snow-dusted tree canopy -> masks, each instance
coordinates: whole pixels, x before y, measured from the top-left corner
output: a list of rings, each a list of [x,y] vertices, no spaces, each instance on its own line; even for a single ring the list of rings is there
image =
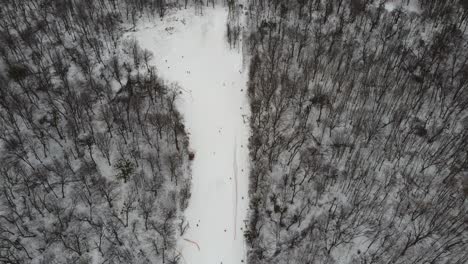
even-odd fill
[[[61,0],[53,1],[31,0],[5,0],[0,3],[0,256],[0,263],[173,263],[181,257],[175,249],[176,230],[183,230],[185,224],[180,222],[181,211],[186,208],[190,194],[190,183],[187,162],[188,139],[181,116],[175,106],[178,95],[177,87],[168,87],[160,81],[154,67],[149,64],[153,54],[139,47],[136,41],[122,39],[121,35],[132,28],[140,16],[148,16],[158,20],[171,5],[163,1],[83,0]]]
[[[248,6],[249,28],[247,34],[251,58],[249,88],[252,115],[251,120],[250,154],[252,161],[250,180],[251,211],[247,239],[250,249],[248,263],[468,263],[467,243],[468,147],[468,6],[467,1],[405,0],[346,0],[274,1],[250,0]]]
[[[0,0],[0,263],[16,264],[87,263],[302,264],[468,264],[468,0]]]

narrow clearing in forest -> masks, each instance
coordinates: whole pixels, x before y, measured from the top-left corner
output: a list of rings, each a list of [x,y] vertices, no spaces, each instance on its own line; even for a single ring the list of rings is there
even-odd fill
[[[225,8],[219,7],[215,9],[203,9],[203,16],[195,15],[193,9],[181,10],[168,15],[160,22],[141,24],[135,33],[129,34],[140,42],[141,46],[155,53],[153,63],[157,66],[159,76],[169,82],[177,82],[181,87],[181,98],[179,108],[184,116],[187,130],[190,134],[190,146],[195,152],[195,157],[192,163],[192,194],[188,208],[185,212],[186,218],[190,226],[178,244],[183,256],[182,263],[207,264],[221,263],[225,264],[245,262],[245,244],[243,235],[248,204],[247,194],[248,184],[248,125],[241,116],[249,114],[246,92],[247,75],[242,63],[242,51],[230,49],[225,39],[227,12]]]

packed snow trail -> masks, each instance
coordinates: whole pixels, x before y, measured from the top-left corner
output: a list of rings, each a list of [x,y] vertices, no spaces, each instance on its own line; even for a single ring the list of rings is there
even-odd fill
[[[140,25],[136,32],[130,35],[137,39],[142,47],[150,50],[155,54],[154,62],[157,67],[159,75],[168,82],[177,82],[182,88],[182,98],[179,103],[180,110],[184,115],[187,129],[190,134],[190,146],[196,152],[192,167],[192,194],[188,208],[185,212],[190,227],[177,244],[183,256],[182,262],[193,264],[218,264],[245,263],[245,245],[243,233],[248,205],[248,152],[247,148],[248,136],[248,123],[243,121],[243,115],[249,115],[246,91],[247,75],[242,63],[242,52],[237,49],[231,50],[225,38],[227,14],[227,9],[220,7],[215,9],[205,8],[202,16],[196,15],[193,9],[181,10],[167,16],[160,22]]]

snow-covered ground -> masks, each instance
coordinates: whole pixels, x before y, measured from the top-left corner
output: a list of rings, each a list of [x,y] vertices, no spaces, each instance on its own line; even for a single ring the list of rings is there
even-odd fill
[[[407,11],[409,12],[420,13],[421,11],[419,4],[416,0],[391,0],[385,4],[385,7],[387,11],[391,12],[397,8],[401,7],[402,9]]]
[[[183,256],[182,263],[205,264],[225,264],[245,262],[245,244],[243,234],[248,205],[248,153],[247,146],[249,133],[247,117],[249,113],[246,93],[247,69],[242,63],[242,51],[230,49],[225,39],[227,10],[221,6],[214,9],[209,8],[203,9],[203,16],[195,15],[194,9],[180,10],[168,15],[161,21],[143,23],[128,37],[134,37],[139,41],[141,46],[153,52],[155,57],[154,61],[160,76],[169,82],[177,82],[181,87],[180,111],[184,114],[187,129],[190,134],[190,146],[196,153],[192,166],[192,195],[189,206],[185,213],[190,227],[177,244]]]

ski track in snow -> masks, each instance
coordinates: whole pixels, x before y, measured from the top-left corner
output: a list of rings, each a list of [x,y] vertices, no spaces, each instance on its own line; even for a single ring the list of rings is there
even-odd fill
[[[233,163],[234,187],[234,230],[233,228],[234,236],[234,240],[236,240],[237,236],[237,220],[238,200],[238,173],[237,154],[237,139],[235,136],[234,143]]]
[[[226,8],[218,7],[214,9],[204,9],[203,16],[195,15],[194,9],[180,10],[165,17],[163,22],[141,23],[136,32],[128,33],[127,37],[135,37],[143,48],[148,49],[154,53],[154,62],[157,67],[159,76],[168,82],[176,82],[182,87],[179,108],[184,115],[186,127],[190,135],[190,146],[195,152],[195,158],[192,164],[192,194],[189,205],[185,213],[190,228],[178,242],[178,247],[186,263],[195,264],[218,264],[245,263],[245,242],[242,235],[244,226],[236,224],[245,222],[248,205],[248,154],[247,145],[249,133],[248,123],[243,120],[249,115],[246,91],[247,75],[247,67],[243,68],[242,51],[230,49],[225,39],[227,12]]]

